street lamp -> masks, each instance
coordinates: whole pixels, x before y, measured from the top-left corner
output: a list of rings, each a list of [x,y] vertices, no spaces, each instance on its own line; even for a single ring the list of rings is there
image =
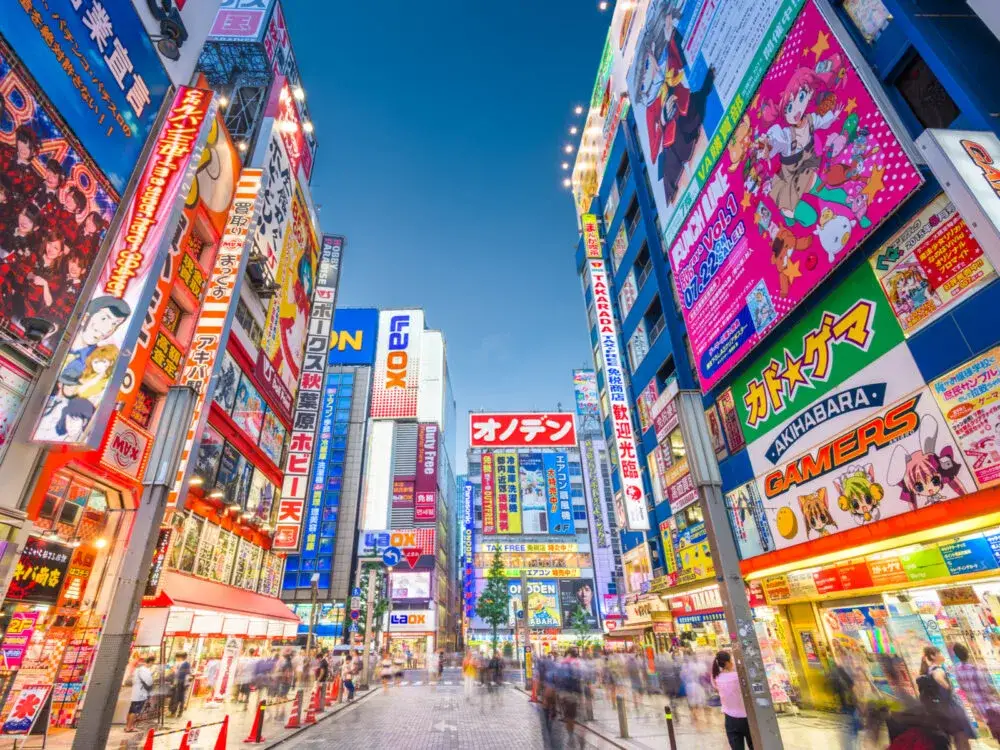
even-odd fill
[[[309,627],[307,642],[307,656],[311,657],[314,649],[315,641],[315,628],[317,617],[317,606],[318,590],[319,572],[314,572],[311,576],[310,580],[311,594],[311,603]]]

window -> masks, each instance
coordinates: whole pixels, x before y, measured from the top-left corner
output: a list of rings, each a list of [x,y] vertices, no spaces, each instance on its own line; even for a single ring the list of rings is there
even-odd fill
[[[257,322],[250,310],[242,299],[237,300],[236,317],[237,321],[255,345],[259,345],[263,335],[263,329]]]
[[[665,320],[663,316],[662,306],[658,297],[656,297],[647,310],[643,317],[646,326],[648,341],[651,345],[655,341],[665,326]]]
[[[154,416],[159,398],[159,394],[142,383],[139,388],[130,416],[138,425],[144,428],[149,429]]]
[[[843,7],[846,14],[866,42],[870,44],[875,42],[892,20],[892,16],[881,0],[844,0]]]
[[[570,476],[581,476],[581,466],[576,463],[569,463],[569,472]]]
[[[909,107],[920,124],[925,128],[946,128],[959,117],[960,110],[925,61],[916,53],[913,59],[908,63],[895,83],[896,88]]]
[[[162,326],[176,337],[184,312],[178,303],[172,297],[168,299],[162,318]]]
[[[627,154],[624,154],[621,162],[616,173],[616,181],[620,193],[623,192],[626,184],[631,175],[631,168],[628,159]]]
[[[652,272],[653,268],[647,242],[644,240],[637,255],[634,267],[637,278],[637,287],[641,290],[646,280]]]
[[[633,236],[638,227],[640,216],[639,207],[636,199],[634,196],[625,214],[625,224],[629,238]]]

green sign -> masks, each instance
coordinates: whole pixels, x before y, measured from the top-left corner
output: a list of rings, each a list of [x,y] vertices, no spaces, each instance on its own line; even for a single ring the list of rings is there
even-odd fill
[[[924,548],[912,553],[901,555],[900,560],[903,568],[911,582],[916,582],[933,579],[948,577],[950,573],[939,548],[935,546]]]
[[[863,265],[803,317],[789,332],[770,347],[733,383],[732,391],[741,428],[748,444],[779,424],[788,420],[903,341],[902,331],[869,266]]]

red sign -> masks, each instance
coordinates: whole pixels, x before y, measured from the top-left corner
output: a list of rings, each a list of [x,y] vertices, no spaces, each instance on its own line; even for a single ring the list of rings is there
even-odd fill
[[[293,408],[293,395],[274,368],[270,360],[263,351],[259,351],[254,367],[254,374],[256,383],[268,403],[273,406],[286,424],[290,422]]]
[[[401,549],[403,556],[409,565],[411,569],[415,567],[416,564],[419,560],[422,554],[421,549],[417,547],[409,547]]]
[[[848,563],[839,565],[837,569],[841,580],[842,589],[847,590],[868,588],[874,586],[872,576],[867,565],[863,562],[858,562],[854,563]]]
[[[135,482],[141,481],[152,446],[152,436],[116,412],[113,417],[112,425],[106,436],[99,461],[102,466]]]
[[[575,415],[571,413],[472,413],[470,417],[470,445],[474,448],[562,447],[576,447]]]
[[[839,570],[835,567],[822,569],[813,573],[813,578],[819,595],[842,590],[842,585]]]
[[[763,587],[760,581],[750,581],[747,587],[748,599],[750,607],[753,608],[767,605],[764,593]]]

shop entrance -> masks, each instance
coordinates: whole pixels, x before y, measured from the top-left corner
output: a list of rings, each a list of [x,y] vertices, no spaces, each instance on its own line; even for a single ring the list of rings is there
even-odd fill
[[[426,635],[403,635],[390,633],[388,637],[388,648],[393,659],[401,658],[407,669],[426,669],[428,664],[427,658],[431,637]]]

